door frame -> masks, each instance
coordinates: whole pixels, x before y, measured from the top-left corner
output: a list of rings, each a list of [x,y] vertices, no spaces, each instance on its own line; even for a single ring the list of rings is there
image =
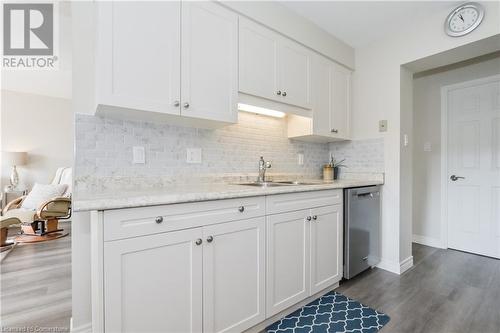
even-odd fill
[[[441,87],[441,138],[440,142],[441,146],[441,212],[441,231],[440,248],[448,248],[448,109],[447,96],[450,91],[458,89],[481,85],[500,80],[500,74],[495,75],[444,86]]]

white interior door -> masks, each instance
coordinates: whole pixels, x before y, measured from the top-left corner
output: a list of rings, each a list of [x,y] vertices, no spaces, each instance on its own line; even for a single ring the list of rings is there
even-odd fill
[[[448,247],[469,252],[500,258],[500,76],[495,76],[458,85],[447,87],[445,96],[447,105],[448,129],[448,155],[447,159],[448,179],[447,195],[448,229]]]
[[[260,217],[247,220],[221,224],[205,227],[203,231],[204,236],[203,273],[204,298],[203,303],[204,318],[203,322],[204,332],[241,332],[257,324],[265,319],[265,217]]]
[[[185,116],[233,123],[237,122],[238,72],[238,15],[216,3],[207,1],[195,2],[182,2],[182,105],[181,114]]]

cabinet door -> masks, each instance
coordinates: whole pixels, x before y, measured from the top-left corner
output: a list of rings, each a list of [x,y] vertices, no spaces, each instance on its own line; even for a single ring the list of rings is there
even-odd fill
[[[204,332],[241,332],[257,324],[265,319],[265,217],[204,227],[203,279],[204,307]]]
[[[282,102],[293,105],[305,108],[311,108],[310,87],[310,77],[311,57],[312,53],[304,47],[290,40],[284,38],[280,38],[278,53],[278,86],[282,93]]]
[[[325,58],[316,55],[313,60],[312,83],[313,111],[313,134],[325,136],[331,136],[332,99],[331,98],[331,84],[332,62]]]
[[[239,35],[239,91],[244,93],[277,101],[281,101],[281,97],[275,93],[278,91],[276,62],[277,50],[277,34],[262,26],[245,18],[240,18]]]
[[[182,99],[181,112],[183,116],[227,122],[237,122],[238,65],[238,15],[231,11],[213,2],[188,2],[182,3]]]
[[[331,91],[332,105],[331,127],[334,132],[334,137],[345,138],[343,139],[349,138],[350,134],[351,101],[351,72],[347,69],[332,63]]]
[[[266,311],[268,317],[273,315],[306,298],[309,294],[309,289],[310,285],[309,280],[310,273],[309,268],[309,226],[310,222],[305,219],[309,214],[309,210],[303,210],[301,211],[272,215],[267,217],[267,279],[266,283],[267,295],[266,294],[267,302]]]
[[[196,239],[203,237],[201,228],[183,231],[160,234],[110,242],[105,242],[104,246],[105,324],[106,332],[200,332],[202,328],[202,246],[195,244]]]
[[[180,1],[164,2],[145,2],[137,1],[109,2],[100,2],[97,7],[98,21],[96,64],[97,62],[96,80],[98,87],[97,92],[97,103],[100,104],[172,114],[180,114],[180,107],[174,105],[180,98]]]
[[[343,254],[342,242],[343,232],[343,222],[342,205],[335,205],[312,209],[311,232],[311,294],[318,292],[332,285],[340,280],[342,276]]]

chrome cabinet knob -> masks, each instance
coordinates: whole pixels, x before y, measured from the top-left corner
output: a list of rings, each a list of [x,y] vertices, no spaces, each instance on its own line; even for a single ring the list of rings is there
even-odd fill
[[[338,130],[336,129],[331,129],[331,133],[338,133]]]
[[[459,179],[465,179],[465,177],[453,175],[449,178],[451,179],[449,180],[456,181]]]
[[[284,97],[288,96],[287,95],[286,91],[283,91],[282,96]]]
[[[180,105],[180,103],[177,99],[175,102],[174,100],[173,106],[175,107],[179,107]]]
[[[282,94],[281,90],[279,90],[275,93],[278,95],[281,95]]]
[[[195,242],[195,244],[199,246],[200,245],[202,244],[202,239],[198,238]]]
[[[185,102],[183,106],[185,107],[183,108],[187,108],[186,109],[190,107],[190,104],[187,102]]]
[[[207,238],[207,242],[210,243],[212,242],[214,238],[212,237],[214,236],[208,236]]]
[[[155,218],[155,222],[158,224],[162,223],[163,222],[163,218],[162,216],[158,216]]]
[[[243,213],[245,209],[245,207],[244,206],[240,206],[238,209],[239,212]]]
[[[312,217],[311,219],[311,216],[310,216],[306,217],[307,222],[308,221],[311,221]]]
[[[315,214],[312,218],[313,220],[317,220],[318,218]]]

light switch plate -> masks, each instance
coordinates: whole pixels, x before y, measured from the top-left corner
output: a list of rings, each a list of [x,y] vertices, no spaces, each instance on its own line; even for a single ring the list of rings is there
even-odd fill
[[[431,142],[425,142],[424,145],[423,149],[425,153],[426,152],[431,152],[432,150],[432,146]]]
[[[202,162],[202,158],[201,153],[202,155],[201,148],[187,148],[187,153],[186,162],[192,164],[199,164]]]
[[[388,124],[387,125],[387,120],[380,120],[379,123],[379,132],[387,132],[387,128]]]
[[[409,138],[408,134],[404,134],[403,139],[405,148],[406,147],[409,145]]]
[[[298,165],[303,165],[304,163],[304,155],[303,153],[299,153],[297,156],[297,159]]]
[[[145,164],[145,148],[142,146],[134,146],[133,149],[133,159],[132,163],[135,164]]]

